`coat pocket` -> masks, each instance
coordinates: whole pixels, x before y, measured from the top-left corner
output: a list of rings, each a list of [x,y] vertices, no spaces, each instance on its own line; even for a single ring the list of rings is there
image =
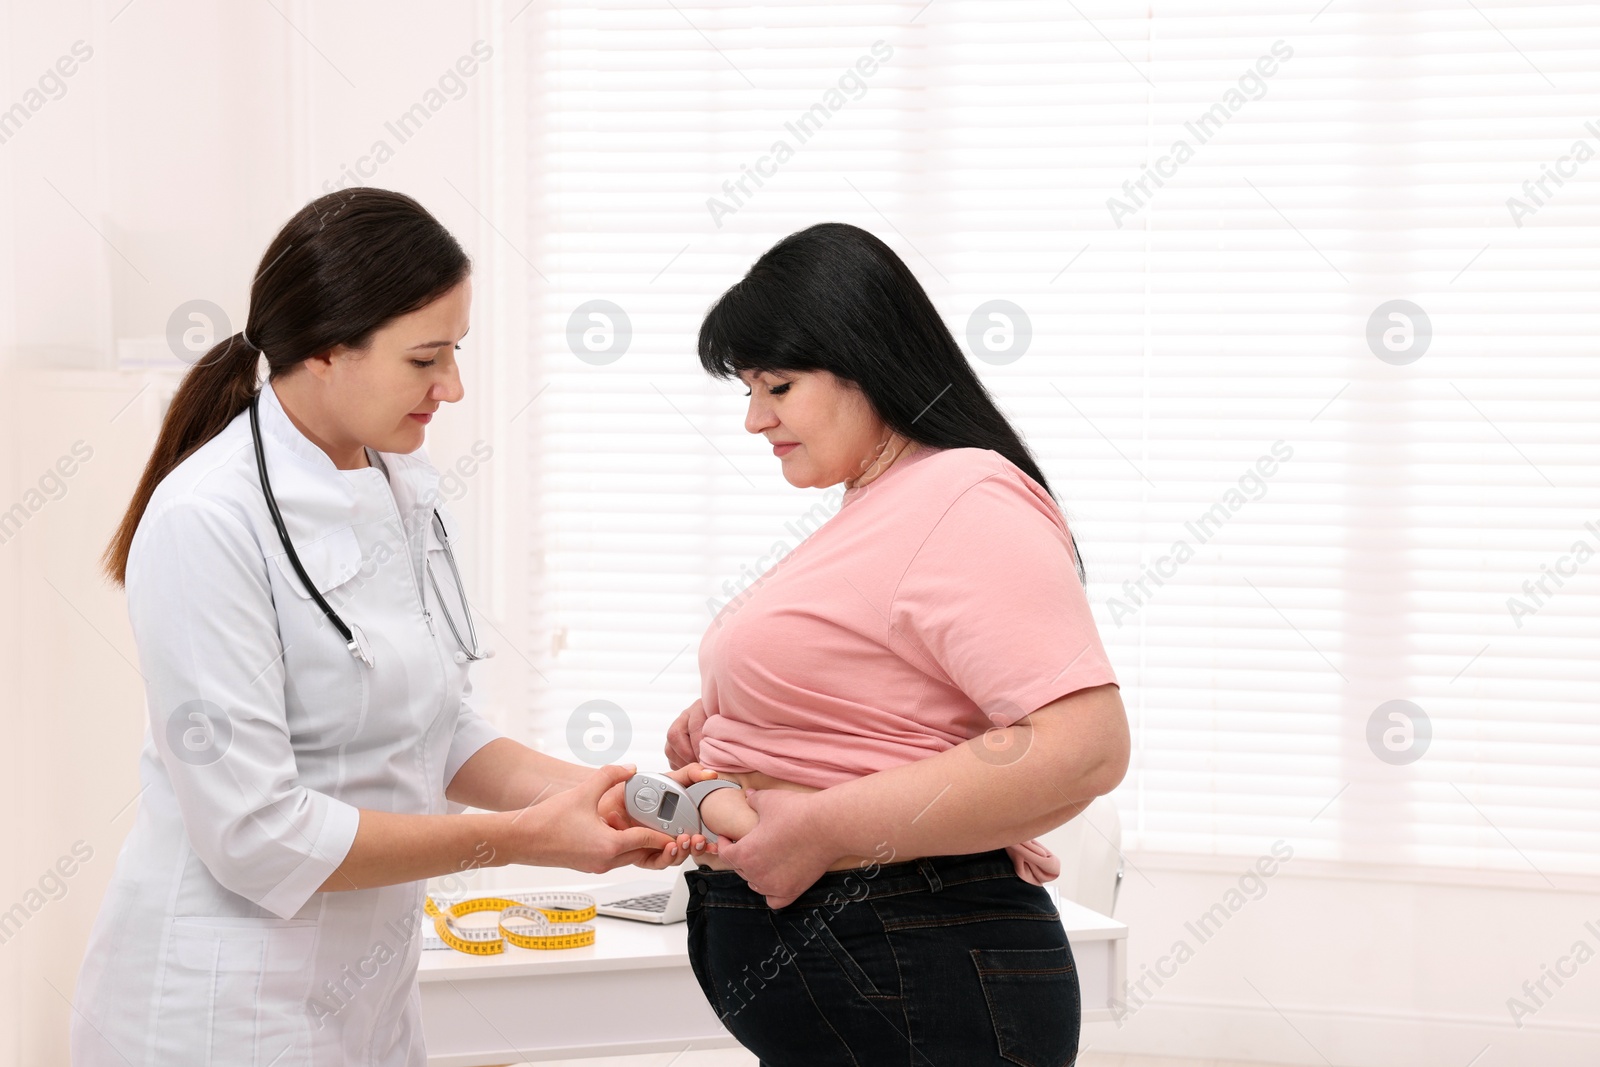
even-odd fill
[[[273,583],[282,653],[281,667],[286,721],[296,749],[315,751],[334,748],[354,740],[367,717],[372,672],[346,650],[344,637],[331,625],[294,570],[285,552],[272,557],[277,571]],[[356,603],[364,586],[375,581],[382,554],[365,558],[352,528],[345,528],[296,548],[313,586],[348,626],[360,631],[369,644],[377,635],[370,607]],[[406,567],[403,555],[392,566]]]
[[[1067,1067],[1075,1061],[1080,1027],[1080,1006],[1078,982],[1069,946],[1035,949],[970,949],[989,1010],[999,1052],[1006,1061],[1026,1067]]]
[[[269,918],[178,917],[168,920],[167,952],[163,969],[156,1030],[157,1062],[256,1065],[302,1063],[310,1061],[310,1035],[308,1010],[309,971],[317,939],[316,921]]]
[[[317,591],[327,599],[333,600],[333,590],[354,578],[371,578],[371,572],[377,561],[363,559],[359,541],[352,527],[346,527],[334,531],[315,541],[295,546],[295,553]],[[268,557],[274,559],[286,584],[303,600],[311,600],[311,593],[299,576],[288,553],[280,552]]]

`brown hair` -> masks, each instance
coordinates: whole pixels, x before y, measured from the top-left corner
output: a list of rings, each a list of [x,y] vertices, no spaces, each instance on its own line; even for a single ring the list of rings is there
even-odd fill
[[[470,272],[470,260],[454,237],[415,200],[395,191],[356,186],[312,200],[287,222],[265,251],[253,281],[245,329],[213,346],[184,376],[166,415],[153,450],[124,517],[101,559],[107,574],[120,586],[125,580],[129,551],[139,523],[156,488],[172,470],[244,412],[257,392],[258,362],[265,356],[271,381],[308,359],[341,345],[364,350],[375,331],[389,321],[428,304],[461,282]]]

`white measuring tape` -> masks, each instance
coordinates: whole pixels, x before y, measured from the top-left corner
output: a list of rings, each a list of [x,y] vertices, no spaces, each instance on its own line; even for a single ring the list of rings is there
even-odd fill
[[[595,942],[595,927],[586,924],[596,916],[596,900],[586,893],[534,892],[469,898],[440,907],[431,896],[425,898],[424,912],[433,919],[436,935],[449,947],[472,955],[490,955],[503,953],[507,942],[523,948],[547,950],[588,946]],[[496,927],[460,927],[455,920],[464,915],[488,911],[500,913]]]

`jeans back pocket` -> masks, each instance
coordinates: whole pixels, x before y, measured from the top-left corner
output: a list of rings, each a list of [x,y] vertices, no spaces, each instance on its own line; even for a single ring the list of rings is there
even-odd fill
[[[1000,1056],[1023,1067],[1069,1067],[1076,1058],[1081,1012],[1077,977],[1069,946],[1032,949],[971,949],[971,954],[988,1006]]]

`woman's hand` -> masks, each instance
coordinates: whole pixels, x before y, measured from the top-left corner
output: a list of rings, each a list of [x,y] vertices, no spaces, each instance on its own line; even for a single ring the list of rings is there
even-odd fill
[[[683,786],[687,787],[697,782],[717,778],[718,774],[697,762],[691,762],[682,766],[673,769],[665,775]]]
[[[610,765],[598,769],[580,784],[528,807],[498,814],[503,820],[501,839],[506,845],[507,862],[563,867],[587,873],[602,873],[623,865],[636,864],[656,869],[682,860],[689,845],[686,834],[681,844],[660,831],[640,826],[620,827],[613,825],[602,811],[603,798],[613,789],[618,790],[635,772],[635,767]]]
[[[697,700],[678,717],[669,729],[665,751],[670,767],[675,770],[694,764],[698,757],[698,750],[702,732],[707,716],[701,700]]]
[[[744,790],[748,803],[759,816],[759,822],[743,839],[721,845],[720,854],[754,891],[765,896],[769,907],[776,909],[787,906],[809,888],[843,855],[828,838],[827,827],[813,817],[819,793],[806,793],[786,789]]]
[[[648,860],[635,865],[649,869],[660,869],[681,864],[692,852],[717,853],[717,845],[707,841],[703,834],[680,834],[674,845]],[[628,814],[624,795],[627,778],[608,788],[601,798],[598,811],[607,824],[617,831],[641,825]],[[695,762],[669,772],[666,776],[686,787],[698,781],[716,778],[716,773]]]

